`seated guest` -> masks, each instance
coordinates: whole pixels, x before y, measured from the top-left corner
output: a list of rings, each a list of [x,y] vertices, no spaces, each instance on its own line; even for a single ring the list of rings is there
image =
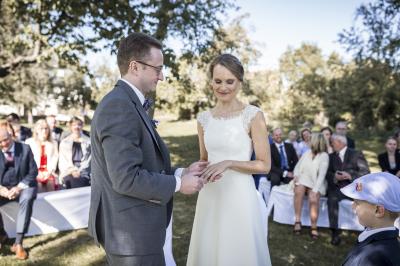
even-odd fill
[[[301,136],[302,141],[299,144],[299,158],[309,150],[310,150],[311,132],[312,131],[308,128],[303,128],[305,129],[302,129],[300,134]]]
[[[83,134],[82,129],[83,125],[83,121],[77,117],[73,117],[69,123],[71,132],[71,134],[61,141],[59,149],[59,163],[60,177],[65,188],[76,188],[90,185],[90,167],[91,153],[90,138]]]
[[[329,163],[329,156],[326,152],[327,148],[325,139],[322,133],[313,133],[311,139],[311,149],[303,155],[297,164],[294,170],[294,180],[295,186],[294,190],[295,194],[294,198],[295,218],[294,232],[298,234],[301,230],[301,213],[303,205],[303,199],[305,194],[308,194],[309,206],[310,211],[311,229],[310,234],[313,239],[317,239],[319,235],[317,228],[317,223],[319,211],[319,201],[321,195],[325,195],[327,186],[325,178]]]
[[[340,236],[340,232],[338,229],[338,223],[339,201],[350,198],[348,198],[340,192],[340,188],[341,188],[349,184],[359,177],[369,173],[369,169],[367,161],[366,161],[362,152],[352,149],[347,147],[347,140],[344,135],[332,134],[331,140],[334,153],[329,155],[329,165],[326,178],[328,182],[327,197],[328,195],[328,209],[329,221],[332,234],[331,245],[339,245],[341,241]]]
[[[327,151],[329,155],[330,154],[333,153],[333,149],[330,143],[330,139],[333,133],[332,129],[329,127],[325,127],[320,130],[320,131],[324,136],[326,143],[327,147]]]
[[[27,139],[25,143],[29,145],[33,153],[36,164],[38,167],[38,174],[37,178],[38,186],[38,193],[43,192],[54,191],[58,186],[57,176],[56,172],[58,160],[58,143],[51,139],[50,129],[48,125],[44,119],[39,119],[35,124],[34,130],[32,138]]]
[[[379,154],[378,157],[379,164],[383,172],[388,172],[399,177],[400,177],[400,150],[396,148],[398,147],[397,142],[395,138],[393,137],[389,137],[386,142],[385,146],[386,150],[386,152]]]
[[[6,129],[0,127],[0,147],[2,151],[0,154],[0,171],[1,175],[0,182],[0,206],[7,204],[13,201],[19,201],[19,208],[16,225],[16,239],[10,250],[15,253],[17,259],[25,260],[29,256],[23,247],[23,241],[24,235],[28,230],[31,218],[33,203],[36,197],[37,189],[36,184],[37,168],[31,150],[28,145],[13,141],[12,137]],[[0,214],[0,244],[3,244],[7,238],[3,223],[2,217]]]
[[[10,113],[6,118],[7,121],[11,124],[14,129],[15,134],[17,139],[17,141],[24,142],[25,142],[25,140],[31,137],[32,137],[32,133],[31,129],[21,125],[20,122],[20,118],[17,114],[13,113]]]
[[[338,123],[337,121],[335,128],[336,134],[345,136],[347,140],[347,147],[352,148],[350,149],[355,149],[355,141],[352,139],[347,135],[348,131],[348,129],[347,122],[343,121],[339,121]]]
[[[62,140],[69,136],[72,133],[70,129],[66,129],[68,130],[64,130],[61,135],[60,139]],[[83,129],[82,128],[82,133],[86,136],[90,138],[90,132]],[[79,120],[83,121],[82,119]]]
[[[63,129],[59,127],[56,126],[57,123],[55,115],[49,115],[46,117],[46,121],[50,129],[51,134],[51,138],[59,144],[61,140],[61,136],[63,132]]]
[[[292,144],[294,148],[296,151],[297,156],[300,157],[300,143],[298,141],[297,131],[295,130],[291,130],[288,135],[288,139],[284,142]]]
[[[272,137],[274,142],[271,146],[271,170],[268,176],[271,182],[271,187],[278,185],[282,182],[286,184],[292,180],[293,176],[293,171],[296,164],[298,160],[295,149],[294,149],[292,144],[288,143],[284,143],[282,139],[282,130],[279,128],[275,128],[272,133]]]

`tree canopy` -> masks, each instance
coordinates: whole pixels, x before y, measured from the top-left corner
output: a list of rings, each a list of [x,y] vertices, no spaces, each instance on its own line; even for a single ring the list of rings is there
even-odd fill
[[[374,2],[363,4],[356,10],[356,14],[355,25],[339,34],[339,40],[348,50],[353,52],[357,60],[375,59],[374,60],[386,63],[399,71],[400,65],[400,1],[396,0],[378,0]]]
[[[47,1],[33,0],[1,0],[0,5],[0,38],[1,42],[0,59],[0,77],[4,77],[10,74],[18,67],[48,59],[51,54],[56,54],[62,62],[79,65],[79,57],[90,51],[98,51],[104,48],[109,48],[115,52],[119,39],[131,32],[143,32],[148,33],[163,41],[170,37],[181,39],[185,52],[195,53],[202,50],[209,45],[215,29],[220,26],[223,15],[235,5],[229,0],[199,0],[177,1],[164,0],[134,1],[96,1],[92,0],[84,1],[74,0],[70,1],[52,0]],[[167,47],[166,65],[172,64],[175,52]]]

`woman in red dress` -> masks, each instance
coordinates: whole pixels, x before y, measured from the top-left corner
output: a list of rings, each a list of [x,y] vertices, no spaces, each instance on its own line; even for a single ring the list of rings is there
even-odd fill
[[[31,147],[34,157],[36,163],[38,168],[38,174],[37,178],[38,184],[38,192],[46,192],[55,190],[58,188],[58,184],[56,172],[58,159],[58,145],[56,141],[52,140],[50,131],[49,127],[47,123],[44,119],[39,119],[35,124],[34,130],[32,138],[26,140],[26,144],[27,144]]]

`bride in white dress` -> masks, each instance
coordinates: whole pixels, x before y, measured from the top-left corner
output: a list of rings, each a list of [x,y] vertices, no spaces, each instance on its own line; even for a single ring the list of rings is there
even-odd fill
[[[240,266],[271,265],[265,230],[266,225],[263,221],[254,183],[251,173],[267,173],[270,169],[270,149],[267,140],[267,129],[263,114],[259,108],[251,105],[245,105],[237,99],[237,95],[242,85],[244,71],[239,59],[226,53],[214,59],[210,67],[210,72],[212,80],[212,88],[218,104],[212,109],[198,115],[198,131],[201,160],[208,161],[210,164],[202,175],[206,182],[198,197],[188,256],[187,265],[194,266]],[[256,155],[256,160],[250,161],[253,148]]]

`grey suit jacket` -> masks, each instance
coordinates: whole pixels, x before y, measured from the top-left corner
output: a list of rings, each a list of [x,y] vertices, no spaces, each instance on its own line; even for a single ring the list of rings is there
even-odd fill
[[[167,211],[167,205],[172,203],[172,198],[175,190],[176,180],[172,172],[169,154],[167,148],[153,127],[151,121],[133,90],[124,81],[118,81],[114,89],[104,97],[96,109],[91,128],[92,156],[92,164],[91,203],[89,217],[89,234],[94,237],[96,243],[100,243],[108,253],[119,255],[145,255],[162,253],[168,217],[167,213],[172,211],[172,207]]]

